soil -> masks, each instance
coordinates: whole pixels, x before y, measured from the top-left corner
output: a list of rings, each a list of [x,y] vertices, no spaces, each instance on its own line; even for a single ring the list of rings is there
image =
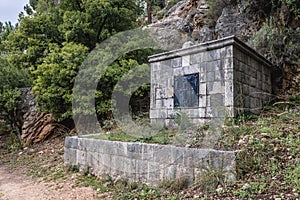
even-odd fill
[[[91,188],[85,187],[77,188],[73,189],[70,183],[67,182],[63,183],[63,188],[59,189],[55,188],[56,183],[51,182],[47,183],[39,181],[40,180],[33,179],[23,174],[22,169],[16,170],[11,170],[6,167],[0,166],[0,200],[40,200],[61,199],[65,200],[70,199],[68,200],[79,199],[94,199],[95,191]]]
[[[40,163],[41,167],[49,168],[57,170],[64,167],[63,164],[63,156],[60,152],[63,147],[64,138],[58,138],[45,143],[40,144],[31,148],[20,149],[18,152],[10,153],[4,147],[4,140],[0,135],[0,200],[47,200],[54,199],[73,200],[77,199],[84,200],[97,199],[97,192],[90,187],[81,187],[76,185],[76,174],[71,175],[71,177],[65,176],[57,180],[43,181],[47,175],[42,175],[38,177],[31,177],[34,171],[32,163],[26,163],[26,160],[30,159],[30,162]],[[42,159],[48,156],[53,159]],[[31,169],[31,175],[27,174]]]

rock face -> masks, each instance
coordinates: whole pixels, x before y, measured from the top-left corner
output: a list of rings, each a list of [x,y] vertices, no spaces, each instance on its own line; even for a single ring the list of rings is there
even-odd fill
[[[160,12],[165,12],[164,18],[160,20],[154,18],[154,22],[149,27],[151,28],[158,27],[170,29],[175,29],[180,31],[191,37],[199,43],[221,38],[232,35],[236,36],[245,42],[253,35],[255,27],[253,24],[253,17],[248,14],[247,5],[247,1],[239,0],[232,2],[231,0],[215,1],[220,3],[216,6],[221,12],[209,10],[212,9],[217,9],[211,7],[207,0],[186,0],[184,1],[180,1],[168,10],[163,10]],[[212,17],[217,19],[214,23]]]
[[[69,132],[68,128],[60,124],[54,122],[52,115],[43,112],[39,112],[36,107],[36,104],[34,100],[34,96],[30,93],[32,88],[25,88],[21,90],[22,105],[20,107],[20,120],[22,123],[22,127],[21,138],[26,147],[32,143],[36,143],[41,142],[47,139],[56,137],[56,136],[65,134]]]

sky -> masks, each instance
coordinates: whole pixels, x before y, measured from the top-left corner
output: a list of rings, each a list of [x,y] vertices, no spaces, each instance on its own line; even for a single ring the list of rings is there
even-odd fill
[[[0,0],[0,21],[2,22],[11,21],[13,25],[17,23],[18,21],[18,16],[21,11],[24,11],[24,6],[29,3],[29,0]]]

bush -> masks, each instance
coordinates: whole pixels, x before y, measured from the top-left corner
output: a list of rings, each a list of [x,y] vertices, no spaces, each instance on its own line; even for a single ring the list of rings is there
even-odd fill
[[[62,121],[71,118],[72,114],[71,107],[72,109],[72,90],[76,74],[80,65],[83,61],[89,49],[83,45],[79,44],[71,43],[64,43],[62,49],[56,44],[52,44],[48,54],[43,60],[43,63],[37,67],[37,69],[33,72],[36,78],[34,82],[33,93],[37,95],[36,100],[40,109],[46,112],[52,113],[56,121]]]
[[[26,70],[17,68],[13,66],[7,61],[7,57],[5,55],[1,55],[0,58],[0,115],[0,120],[4,121],[9,126],[11,131],[16,132],[20,135],[20,123],[17,119],[17,106],[20,102],[20,92],[18,88],[25,87],[29,85],[31,81],[30,82],[29,74]]]
[[[300,35],[300,29],[293,30],[288,27],[278,26],[277,21],[273,16],[265,22],[263,26],[254,36],[249,42],[249,45],[253,47],[273,62],[277,67],[282,68],[286,63],[293,64],[298,64],[300,61],[299,53],[300,53],[299,43]]]

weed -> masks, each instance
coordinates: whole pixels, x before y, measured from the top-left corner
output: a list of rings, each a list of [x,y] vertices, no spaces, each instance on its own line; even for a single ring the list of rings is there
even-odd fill
[[[77,165],[68,165],[67,167],[67,171],[70,172],[76,172],[74,173],[79,172],[79,166]]]
[[[172,180],[167,180],[163,181],[160,185],[160,187],[168,189],[173,192],[175,192],[182,191],[182,190],[187,188],[189,185],[189,180],[185,177],[183,177],[178,179]]]
[[[193,125],[190,120],[187,114],[183,112],[177,112],[175,117],[174,119],[175,123],[179,126],[180,130],[184,131],[185,130],[190,129],[194,126]]]
[[[158,12],[157,15],[156,15],[158,20],[163,19],[163,18],[166,13],[166,11],[160,11],[162,12]]]
[[[111,130],[116,127],[116,122],[113,120],[105,120],[103,123],[102,128],[105,130]]]
[[[219,169],[210,169],[201,174],[201,175],[196,181],[196,183],[200,190],[207,194],[214,193],[219,185],[224,185],[225,177],[224,173]]]
[[[89,175],[90,171],[90,167],[88,166],[84,166],[80,168],[79,167],[79,172],[84,176],[85,176]]]
[[[90,175],[91,176],[82,176],[78,177],[77,181],[77,185],[80,186],[87,187],[91,187],[95,190],[99,191],[104,192],[108,191],[110,186],[109,184],[104,184],[107,182],[104,180],[102,180]]]
[[[163,129],[155,135],[146,135],[136,136],[129,134],[127,134],[120,130],[116,130],[109,132],[106,134],[102,134],[87,136],[82,136],[84,137],[96,139],[110,140],[113,141],[133,142],[153,143],[162,144],[170,144],[175,136],[175,132],[166,130],[167,129]]]
[[[300,192],[300,163],[297,163],[296,166],[292,167],[289,167],[290,170],[288,172],[285,176],[285,180],[290,183],[291,183],[292,188],[298,192]]]
[[[23,147],[21,142],[17,135],[18,134],[15,134],[12,130],[9,134],[9,135],[8,139],[6,143],[7,147],[7,149],[9,149],[15,152],[17,152],[21,150],[22,148]]]
[[[219,18],[222,13],[224,7],[225,9],[226,5],[234,4],[235,2],[234,0],[230,1],[224,0],[211,0],[207,2],[209,6],[209,9],[207,13],[207,18],[210,19],[209,25],[212,27],[214,27],[216,23],[218,18]]]

